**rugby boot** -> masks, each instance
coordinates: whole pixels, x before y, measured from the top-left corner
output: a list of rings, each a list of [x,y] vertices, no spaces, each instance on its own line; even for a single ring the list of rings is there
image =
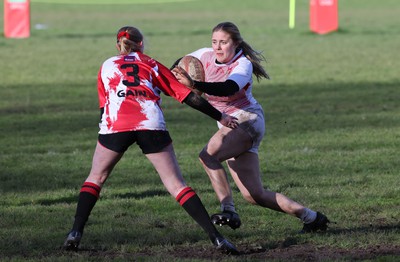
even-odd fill
[[[216,248],[216,249],[226,254],[231,255],[239,255],[240,253],[235,246],[226,239],[223,237],[218,237],[214,240],[214,244]]]
[[[319,212],[317,212],[317,214],[316,219],[312,222],[304,225],[300,233],[307,233],[321,231],[326,231],[328,227],[328,223],[330,223],[329,219],[323,214]]]
[[[220,226],[227,225],[233,229],[236,229],[240,227],[241,223],[241,221],[238,214],[236,212],[228,211],[224,210],[222,213],[214,214],[211,217],[211,219],[212,223],[213,223]]]
[[[78,247],[80,243],[80,241],[82,237],[82,233],[78,231],[74,230],[73,230],[69,232],[67,237],[64,243],[63,248],[66,250],[74,250],[74,251],[78,250]]]

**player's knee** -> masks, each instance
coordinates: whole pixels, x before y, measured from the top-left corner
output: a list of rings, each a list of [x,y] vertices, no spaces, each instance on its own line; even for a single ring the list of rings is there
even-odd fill
[[[208,163],[213,162],[218,160],[213,156],[209,154],[205,148],[199,153],[199,158],[202,163]]]
[[[198,156],[200,162],[204,163],[204,160],[203,160],[205,156],[204,155],[204,149],[201,151],[200,152]]]

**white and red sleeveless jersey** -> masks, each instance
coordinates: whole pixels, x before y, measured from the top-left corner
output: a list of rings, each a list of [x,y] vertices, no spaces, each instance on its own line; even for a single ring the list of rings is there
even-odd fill
[[[223,64],[216,63],[216,57],[212,48],[203,48],[189,54],[196,57],[202,62],[205,73],[205,82],[224,82],[229,79],[235,81],[238,85],[240,90],[231,96],[223,97],[205,94],[209,103],[222,112],[232,115],[237,111],[241,109],[246,109],[255,106],[259,106],[252,94],[252,78],[253,68],[251,63],[243,54],[242,49],[234,56],[232,60],[227,63]]]
[[[101,134],[140,130],[166,130],[166,125],[163,113],[161,107],[161,92],[176,99],[181,103],[188,95],[191,91],[187,87],[179,83],[169,69],[150,57],[140,52],[133,52],[128,55],[121,55],[112,57],[106,60],[102,65],[98,74],[98,95],[100,108],[105,108],[99,125]]]

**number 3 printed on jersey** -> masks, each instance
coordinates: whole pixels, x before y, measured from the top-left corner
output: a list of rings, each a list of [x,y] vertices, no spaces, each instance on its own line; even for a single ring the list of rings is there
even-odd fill
[[[136,64],[123,64],[122,66],[121,64],[121,69],[126,69],[126,73],[129,78],[129,80],[123,80],[122,83],[126,86],[139,86],[140,84],[140,79],[138,75],[139,71],[139,66]],[[133,77],[133,81],[130,81],[132,77]]]

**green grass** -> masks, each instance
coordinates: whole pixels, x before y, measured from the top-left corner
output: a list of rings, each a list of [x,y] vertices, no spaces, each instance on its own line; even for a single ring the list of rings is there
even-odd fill
[[[0,261],[123,261],[128,260],[151,261],[193,261],[212,260],[253,261],[284,258],[273,254],[288,252],[297,258],[291,251],[299,247],[321,250],[320,256],[313,255],[311,260],[359,260],[398,261],[400,246],[399,150],[400,146],[400,78],[398,73],[400,66],[398,15],[400,11],[400,2],[393,0],[372,1],[358,0],[339,1],[339,31],[323,36],[311,34],[308,28],[308,1],[297,1],[296,26],[292,31],[288,27],[288,1],[257,0],[245,1],[194,1],[147,4],[129,1],[97,1],[98,5],[82,1],[68,1],[73,4],[55,4],[31,1],[31,37],[26,39],[0,39],[0,150]],[[198,48],[210,45],[210,30],[216,23],[228,20],[235,22],[239,27],[245,40],[258,50],[262,50],[268,61],[265,65],[273,80],[255,83],[254,95],[265,109],[267,132],[260,149],[260,161],[264,185],[326,214],[335,222],[328,233],[302,236],[295,233],[302,226],[296,218],[246,204],[234,185],[235,200],[244,225],[236,231],[221,227],[221,231],[241,249],[255,251],[235,259],[214,254],[207,237],[166,192],[152,166],[135,146],[130,149],[115,169],[107,183],[88,223],[82,243],[85,251],[71,254],[58,250],[72,222],[79,190],[90,169],[91,159],[97,136],[99,115],[96,88],[97,71],[103,61],[115,53],[115,32],[123,25],[139,26],[146,38],[146,53],[169,66],[179,57]],[[215,121],[167,97],[163,97],[163,106],[178,158],[187,183],[197,191],[210,213],[218,211],[218,204],[208,179],[197,160],[198,153],[216,129]],[[391,252],[383,252],[385,247],[391,248]]]

